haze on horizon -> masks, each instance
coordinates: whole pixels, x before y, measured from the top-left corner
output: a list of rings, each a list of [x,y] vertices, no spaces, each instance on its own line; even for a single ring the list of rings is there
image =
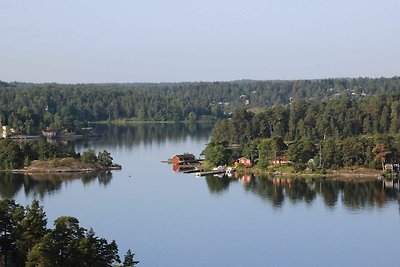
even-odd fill
[[[113,1],[76,0],[64,1],[41,0],[37,1],[14,1],[6,0],[0,2],[0,80],[7,81],[72,83],[133,82],[225,81],[243,79],[269,80],[274,79],[309,79],[339,77],[389,77],[399,75],[400,49],[400,37],[398,33],[400,4],[399,0],[350,0],[346,1],[294,0],[205,1],[164,1],[160,0],[138,1],[119,0]]]

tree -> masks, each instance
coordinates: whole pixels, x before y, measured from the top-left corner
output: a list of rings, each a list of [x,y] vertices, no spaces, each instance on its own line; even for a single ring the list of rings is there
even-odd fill
[[[21,238],[18,242],[19,252],[21,260],[25,261],[26,256],[33,247],[38,244],[48,231],[47,228],[47,218],[42,206],[40,206],[38,200],[33,200],[31,206],[26,208],[26,214],[24,218],[21,222],[21,230],[22,234]]]
[[[5,267],[7,267],[9,263],[9,258],[11,255],[14,260],[17,253],[17,242],[20,238],[20,222],[24,216],[24,209],[21,205],[17,204],[12,200],[7,199],[0,202],[0,253],[3,258],[3,263]]]
[[[90,149],[88,150],[83,152],[80,158],[80,160],[84,163],[96,163],[98,159],[97,158],[94,150]]]
[[[120,262],[118,254],[118,248],[114,240],[109,244],[104,238],[100,238],[96,237],[94,231],[91,229],[89,229],[84,237],[79,239],[79,249],[82,253],[82,260],[81,264],[87,266],[105,267],[110,266],[115,262]]]
[[[110,166],[113,164],[113,159],[110,154],[110,153],[105,150],[102,152],[100,152],[98,153],[97,162],[103,166],[109,167]]]
[[[205,153],[206,159],[210,162],[215,165],[219,165],[228,164],[231,159],[232,151],[228,146],[227,142],[216,143],[218,142],[211,142],[207,145]]]
[[[384,165],[385,163],[386,157],[390,152],[383,143],[378,143],[373,149],[372,151],[375,156],[375,158],[376,162],[380,162],[381,164],[382,170],[384,169]]]
[[[84,229],[79,226],[79,222],[77,218],[72,217],[68,216],[63,216],[56,219],[54,223],[55,228],[51,232],[48,237],[44,239],[44,245],[46,248],[46,255],[49,260],[56,266],[80,266],[80,262],[82,259],[82,254],[79,248],[79,239],[84,236]]]
[[[123,263],[123,267],[132,267],[136,266],[139,262],[134,260],[134,255],[136,255],[132,253],[130,249],[129,248],[125,256]]]
[[[92,229],[88,230],[79,226],[79,222],[77,218],[66,216],[60,217],[54,221],[54,230],[47,229],[46,226],[47,219],[42,206],[40,206],[38,201],[34,200],[31,205],[32,206],[25,208],[11,200],[0,200],[0,258],[2,261],[1,266],[9,267],[9,265],[16,266],[39,267],[68,266],[83,266],[112,267],[114,263],[120,263],[120,259],[118,253],[118,247],[115,241],[109,242],[106,239],[97,237]],[[132,258],[135,255],[131,253]],[[132,262],[136,264],[137,260]]]
[[[307,164],[309,160],[314,158],[317,152],[317,149],[314,143],[308,140],[301,140],[293,143],[288,146],[288,149],[286,154],[289,160],[294,162],[295,165],[300,166],[300,165],[305,166],[305,164]]]
[[[332,138],[328,138],[330,139],[323,140],[321,146],[321,163],[322,167],[330,168],[332,167],[337,168],[342,167],[343,163],[342,158],[343,160],[342,152],[339,146],[339,144],[337,140]]]
[[[274,137],[266,139],[261,140],[261,141],[258,147],[259,158],[259,162],[258,165],[262,168],[264,168],[268,166],[268,162],[272,160],[274,160],[278,157],[283,155],[285,152],[287,148],[286,144],[284,142],[282,137],[278,136],[274,136]]]
[[[24,156],[23,158],[22,152],[20,148],[16,143],[9,139],[1,139],[0,142],[0,169],[12,169],[21,167],[23,164]]]

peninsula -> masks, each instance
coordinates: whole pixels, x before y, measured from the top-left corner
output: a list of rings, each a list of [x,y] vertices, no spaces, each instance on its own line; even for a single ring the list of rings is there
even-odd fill
[[[287,105],[278,105],[262,110],[239,110],[232,114],[231,118],[222,120],[216,123],[213,129],[211,141],[205,151],[206,160],[214,166],[235,164],[239,169],[257,173],[303,175],[344,176],[354,174],[361,177],[370,176],[377,177],[393,164],[397,164],[400,157],[400,94],[389,94],[378,96],[367,96],[357,99],[345,98],[322,101],[316,100],[294,100]]]

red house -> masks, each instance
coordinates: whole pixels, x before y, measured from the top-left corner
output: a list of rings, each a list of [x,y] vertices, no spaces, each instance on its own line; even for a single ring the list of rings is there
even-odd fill
[[[277,165],[288,164],[289,162],[286,157],[285,155],[281,155],[283,156],[279,156],[274,160],[272,160],[272,164],[275,165]]]
[[[238,159],[239,164],[241,164],[246,167],[252,167],[253,164],[251,160],[245,157],[242,157]]]
[[[181,155],[174,155],[171,159],[172,163],[175,164],[180,164],[184,163],[191,162],[195,161],[195,156],[193,154],[185,153]]]

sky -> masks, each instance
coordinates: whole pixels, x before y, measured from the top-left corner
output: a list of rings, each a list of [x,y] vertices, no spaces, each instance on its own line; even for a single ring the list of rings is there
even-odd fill
[[[242,79],[273,80],[278,79],[308,79],[346,77],[391,77],[400,75],[400,0],[258,0],[204,0],[200,1],[186,0],[112,0],[0,0],[0,81],[78,83],[135,82],[228,81]]]

